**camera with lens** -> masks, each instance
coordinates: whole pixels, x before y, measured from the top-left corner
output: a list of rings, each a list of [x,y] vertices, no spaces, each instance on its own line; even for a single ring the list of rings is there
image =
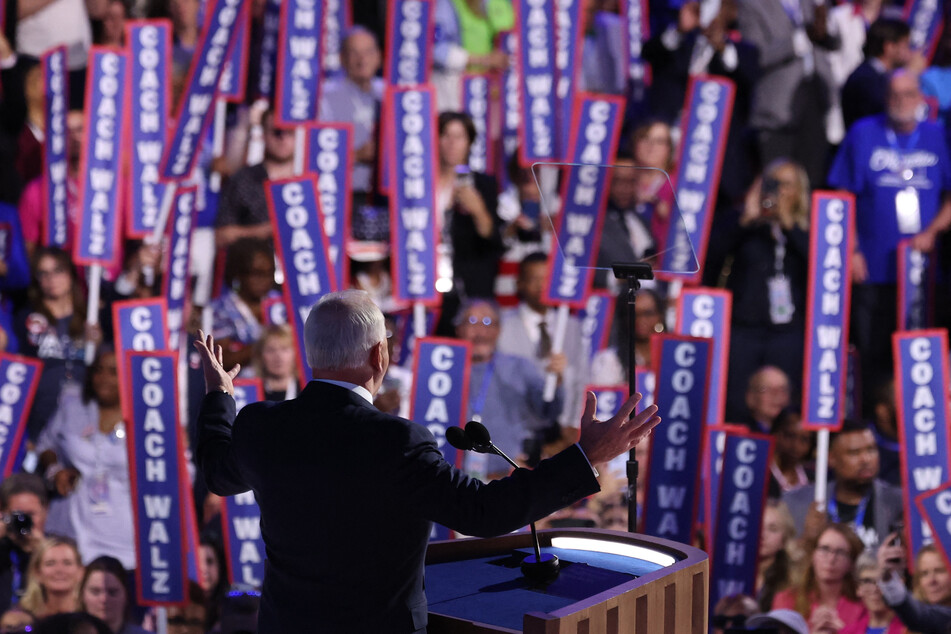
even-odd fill
[[[32,516],[21,511],[14,510],[5,515],[3,519],[7,529],[8,535],[14,538],[19,537],[26,537],[30,535],[33,527],[33,520]]]

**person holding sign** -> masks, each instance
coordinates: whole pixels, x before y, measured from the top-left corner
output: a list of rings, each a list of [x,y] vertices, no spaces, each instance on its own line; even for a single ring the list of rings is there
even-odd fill
[[[896,326],[897,247],[900,240],[910,238],[912,248],[926,253],[931,251],[937,237],[951,226],[951,162],[943,128],[937,123],[919,120],[919,112],[924,103],[917,76],[899,69],[890,76],[886,100],[886,114],[864,118],[854,124],[840,147],[828,177],[831,186],[853,192],[856,198],[856,227],[858,247],[852,257],[851,335],[862,360],[862,385],[875,386],[893,373],[892,347],[887,344]]]
[[[519,469],[510,477],[486,484],[469,478],[447,463],[428,428],[377,411],[370,403],[380,388],[389,363],[383,315],[365,292],[351,290],[326,294],[313,306],[305,325],[306,354],[314,378],[296,399],[282,403],[264,402],[246,405],[236,419],[232,380],[240,368],[224,369],[221,347],[199,330],[197,345],[205,375],[207,392],[199,416],[198,464],[212,492],[231,496],[252,489],[262,511],[262,530],[269,557],[263,588],[258,632],[414,632],[426,629],[427,605],[423,587],[423,560],[433,521],[472,536],[499,535],[546,515],[600,489],[592,465],[606,462],[637,444],[660,422],[653,405],[629,420],[641,395],[631,396],[615,416],[603,422],[595,420],[596,397],[589,392],[580,425],[580,441],[532,470]],[[380,537],[378,520],[385,516],[388,534]],[[309,511],[299,502],[307,499]]]

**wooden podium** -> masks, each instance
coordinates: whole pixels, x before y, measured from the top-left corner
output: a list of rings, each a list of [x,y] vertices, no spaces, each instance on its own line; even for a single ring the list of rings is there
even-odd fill
[[[552,529],[538,532],[542,550],[555,553],[563,563],[560,577],[550,584],[534,585],[523,577],[517,563],[533,549],[530,532],[489,539],[464,539],[430,543],[426,560],[426,592],[429,599],[429,633],[473,634],[491,632],[523,632],[530,634],[632,633],[637,634],[707,634],[709,569],[707,555],[696,548],[644,535],[596,529]]]

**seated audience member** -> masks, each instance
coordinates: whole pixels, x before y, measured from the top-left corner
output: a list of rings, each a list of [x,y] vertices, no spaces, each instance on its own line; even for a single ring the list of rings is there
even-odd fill
[[[886,603],[910,631],[927,632],[946,632],[951,621],[951,607],[942,603],[933,604],[918,598],[908,591],[904,581],[905,559],[905,547],[897,533],[891,533],[878,548],[877,555],[881,576],[878,581],[878,586]],[[922,554],[920,550],[918,558],[920,564]]]
[[[756,601],[747,595],[740,594],[725,597],[719,600],[714,607],[711,621],[714,634],[722,634],[744,629],[747,618],[756,613],[758,609]]]
[[[807,463],[811,456],[814,438],[813,432],[801,428],[801,416],[797,408],[785,408],[773,422],[771,432],[775,440],[773,458],[770,468],[771,473],[768,488],[768,497],[778,499],[784,493],[808,484],[812,481],[812,472],[811,465],[807,469]]]
[[[205,634],[206,630],[205,625],[207,618],[207,613],[204,602],[204,594],[201,588],[197,583],[190,581],[187,588],[185,604],[169,607],[167,611],[168,634]]]
[[[67,385],[80,386],[85,376],[85,347],[88,340],[97,343],[102,339],[101,328],[86,324],[86,298],[69,253],[54,247],[38,247],[33,256],[31,283],[27,292],[29,303],[17,313],[14,326],[21,353],[38,358],[44,363],[43,370],[27,426],[28,439],[36,441],[56,407],[61,394]]]
[[[858,559],[855,566],[855,574],[857,585],[857,594],[866,608],[866,613],[863,618],[852,624],[848,624],[841,630],[842,634],[904,634],[905,629],[900,620],[885,602],[877,583],[880,577],[879,567],[875,555],[865,551]]]
[[[502,269],[506,270],[508,266],[515,267],[528,254],[538,251],[548,252],[548,245],[545,238],[553,229],[551,219],[549,215],[556,202],[547,197],[543,200],[535,174],[531,168],[521,167],[517,155],[513,155],[506,168],[509,181],[508,185],[498,196],[498,215],[504,224],[503,235],[506,250],[502,259]],[[511,287],[502,288],[503,277],[500,273],[496,288],[497,295],[510,295],[512,291]]]
[[[807,548],[808,565],[802,579],[794,586],[775,595],[772,608],[794,609],[806,619],[812,632],[836,632],[848,624],[856,622],[864,616],[865,608],[856,596],[856,586],[853,570],[855,561],[864,549],[862,542],[848,525],[836,523],[827,525]]]
[[[391,315],[385,315],[386,334],[389,357],[392,361],[389,365],[380,390],[374,401],[374,406],[383,411],[409,419],[413,379],[412,371],[399,365],[397,361],[400,357],[400,336],[396,319]]]
[[[889,378],[882,381],[874,391],[871,415],[873,425],[871,429],[876,438],[880,459],[880,469],[879,478],[896,487],[901,487],[900,446],[899,442],[897,416],[895,401],[895,388],[894,379]]]
[[[64,391],[59,406],[38,440],[36,449],[40,456],[40,465],[50,486],[58,495],[51,501],[48,528],[51,532],[74,538],[86,562],[106,554],[117,557],[128,570],[136,567],[132,501],[125,424],[119,397],[119,384],[116,355],[111,344],[104,344],[88,370],[82,391],[72,389]]]
[[[626,295],[622,292],[615,302],[615,310],[612,323],[613,327],[615,343],[607,348],[596,353],[592,359],[590,382],[595,385],[628,385],[629,332]],[[651,341],[654,334],[664,333],[665,329],[666,302],[661,294],[655,289],[642,288],[637,292],[636,301],[634,342],[635,367],[652,368]]]
[[[3,515],[3,536],[0,540],[0,611],[4,611],[17,602],[25,589],[31,555],[45,538],[44,534],[49,502],[45,485],[40,476],[24,473],[14,473],[0,483],[0,511]]]
[[[241,377],[249,377],[253,375],[252,355],[253,345],[261,336],[264,322],[263,303],[265,299],[280,298],[280,294],[274,289],[275,264],[273,247],[266,241],[259,239],[244,239],[234,243],[228,251],[228,264],[233,280],[233,286],[224,290],[218,298],[213,301],[213,334],[222,347],[225,361],[230,367],[240,363],[242,367]]]
[[[471,301],[463,306],[456,318],[457,336],[471,344],[471,363],[467,420],[480,420],[486,426],[495,444],[514,460],[528,463],[537,458],[546,433],[557,427],[557,417],[562,408],[564,400],[561,388],[557,389],[555,399],[549,403],[543,400],[545,378],[531,360],[502,353],[497,350],[500,329],[498,309],[493,301],[482,299]],[[512,467],[496,456],[488,456],[485,469],[473,469],[488,474],[508,474]],[[470,453],[465,456],[467,465],[478,463],[483,454]]]
[[[458,307],[457,302],[464,298],[494,297],[495,281],[504,247],[501,232],[501,220],[497,214],[498,187],[494,177],[468,170],[469,154],[476,137],[475,127],[469,115],[458,112],[443,112],[438,118],[438,174],[436,190],[437,226],[442,239],[437,247],[437,286],[444,294],[443,311],[439,330],[446,333]]]
[[[28,611],[19,606],[14,606],[4,611],[0,616],[0,634],[22,634],[33,631],[32,627],[35,623],[35,617]]]
[[[809,246],[810,198],[810,182],[802,166],[788,159],[777,159],[765,167],[762,176],[748,191],[743,213],[732,230],[724,229],[725,251],[732,257],[726,286],[733,294],[734,309],[731,320],[730,371],[727,391],[728,415],[737,411],[748,379],[760,366],[771,365],[781,369],[790,381],[790,396],[796,400],[800,391],[803,362]]]
[[[227,570],[222,549],[218,539],[206,533],[200,538],[200,546],[201,568],[199,584],[204,594],[206,613],[206,629],[211,630],[218,622],[222,602],[226,599],[226,594],[228,587]]]
[[[826,522],[849,524],[869,548],[875,548],[881,539],[901,519],[903,504],[900,490],[878,479],[879,464],[877,447],[872,432],[862,423],[846,420],[840,431],[833,434],[830,440],[829,455],[830,481],[827,487],[825,508],[818,508],[814,503],[816,485],[810,484],[784,494],[783,499],[787,504],[796,523],[798,533],[806,540],[813,539]]]
[[[951,608],[951,577],[944,559],[935,544],[928,544],[918,551],[915,562],[915,570],[912,580],[912,590],[914,597],[931,605],[943,605]]]
[[[340,60],[345,76],[330,79],[322,86],[319,119],[323,121],[346,122],[353,124],[351,140],[354,162],[351,180],[354,197],[354,208],[366,202],[367,193],[373,189],[374,165],[377,158],[376,137],[384,86],[384,80],[377,75],[383,59],[374,34],[362,27],[356,25],[346,35],[340,44]]]
[[[560,353],[553,350],[553,340],[557,324],[557,310],[545,304],[543,297],[546,284],[548,280],[547,257],[544,253],[536,252],[525,257],[520,263],[517,284],[519,303],[516,307],[502,310],[500,321],[500,332],[497,346],[499,352],[530,359],[542,373],[550,372],[559,376],[566,395],[566,403],[558,419],[561,425],[566,427],[575,426],[583,407],[581,400],[587,379],[587,355],[582,342],[581,324],[575,316],[569,316]]]
[[[791,554],[795,529],[792,518],[785,504],[775,500],[768,500],[763,516],[756,584],[756,597],[760,611],[768,611],[777,592],[787,589],[791,585],[795,562]]]
[[[79,611],[79,588],[83,572],[80,554],[73,540],[60,537],[49,537],[39,544],[34,551],[30,561],[27,585],[20,603],[21,606],[40,618],[55,614]]]
[[[763,366],[753,373],[748,382],[745,395],[746,411],[742,414],[737,416],[737,421],[747,426],[751,431],[761,433],[770,433],[772,429],[772,423],[791,402],[790,395],[791,389],[788,375],[778,367],[772,366]]]
[[[393,294],[393,282],[391,272],[390,248],[388,242],[372,240],[350,240],[347,246],[347,254],[350,259],[350,287],[366,291],[383,312],[394,312],[409,304],[397,299]]]
[[[268,112],[263,115],[264,145],[264,157],[261,163],[243,167],[234,173],[222,187],[215,222],[215,241],[218,249],[225,249],[241,238],[251,238],[270,241],[272,232],[264,187],[264,181],[293,177],[294,135],[292,130],[275,127],[273,113]]]
[[[130,610],[131,604],[128,593],[129,584],[127,574],[120,561],[110,556],[102,556],[93,560],[86,566],[80,588],[80,605],[85,612],[105,622],[113,634],[144,634],[146,630],[130,622]]]
[[[778,609],[754,615],[746,621],[748,631],[758,631],[771,634],[809,634],[809,627],[805,620],[799,613],[789,609]]]
[[[296,346],[290,326],[284,324],[267,326],[261,336],[254,344],[253,364],[256,376],[261,379],[264,387],[264,400],[281,401],[295,398],[299,390],[298,368]]]

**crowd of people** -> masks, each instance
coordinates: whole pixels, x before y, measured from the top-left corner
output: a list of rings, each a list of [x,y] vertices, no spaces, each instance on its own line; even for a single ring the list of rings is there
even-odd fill
[[[816,632],[943,631],[951,610],[951,575],[939,550],[929,545],[917,553],[906,592],[899,453],[891,339],[896,323],[897,244],[902,240],[936,260],[937,285],[925,324],[947,327],[947,263],[941,237],[951,225],[951,164],[945,122],[951,110],[951,28],[930,52],[912,50],[910,27],[898,1],[815,2],[811,0],[650,0],[650,34],[641,51],[652,71],[646,83],[628,81],[625,19],[616,0],[583,2],[578,89],[626,97],[621,143],[611,174],[593,284],[619,295],[607,347],[585,345],[582,322],[572,314],[559,347],[556,310],[544,298],[558,210],[557,177],[509,159],[483,173],[462,170],[476,141],[503,145],[494,119],[485,140],[459,102],[461,73],[476,71],[498,76],[512,63],[497,39],[516,22],[511,0],[435,0],[432,81],[437,94],[435,195],[439,244],[436,248],[441,303],[430,332],[471,344],[467,418],[482,419],[499,448],[528,466],[576,441],[585,385],[626,385],[632,367],[652,368],[651,337],[672,330],[680,282],[648,281],[639,292],[633,332],[628,326],[624,288],[609,271],[612,262],[648,259],[678,206],[669,175],[675,174],[682,112],[690,78],[707,74],[732,80],[736,91],[701,284],[732,291],[728,372],[710,380],[726,386],[726,420],[775,438],[755,593],[713,605],[720,626],[775,609],[776,625]],[[180,94],[201,33],[199,0],[13,0],[6,2],[0,56],[0,349],[42,360],[42,375],[25,427],[23,465],[0,485],[4,533],[0,548],[0,634],[62,613],[91,615],[98,631],[133,633],[154,625],[155,614],[136,606],[129,574],[136,566],[129,472],[111,306],[118,300],[161,296],[167,245],[122,239],[119,262],[105,269],[97,319],[88,319],[88,273],[70,257],[77,236],[87,54],[92,45],[123,47],[127,20],[168,17],[173,31],[173,89]],[[187,332],[202,326],[222,344],[225,366],[241,363],[244,378],[261,378],[267,400],[293,399],[304,387],[293,332],[269,311],[283,296],[263,183],[294,176],[294,132],[277,126],[267,101],[257,95],[266,6],[251,2],[247,99],[228,106],[223,153],[203,148],[194,177],[200,195],[189,263],[194,286]],[[408,417],[412,384],[411,309],[393,296],[388,200],[375,188],[379,171],[386,2],[351,2],[354,23],[341,40],[341,70],[323,81],[318,119],[352,124],[351,232],[346,241],[350,287],[366,290],[386,314],[391,367],[376,401],[378,409]],[[857,247],[852,256],[851,339],[859,358],[851,377],[862,397],[830,444],[827,507],[813,506],[815,434],[802,428],[800,411],[808,286],[811,193],[823,188],[855,194]],[[202,531],[202,576],[189,591],[189,603],[168,612],[170,632],[240,631],[254,609],[254,589],[229,589],[221,550],[220,499],[208,492],[200,475],[194,478],[195,505]],[[39,56],[60,43],[67,45],[70,92],[66,142],[69,238],[63,249],[46,245],[43,189],[44,87]],[[601,493],[547,519],[548,526],[628,527],[624,467],[603,469]],[[186,393],[190,439],[204,385],[192,353]],[[462,466],[483,478],[500,477],[510,468],[495,456],[472,455]],[[553,398],[544,392],[550,374],[558,378]],[[649,469],[647,447],[640,446],[641,469]]]

